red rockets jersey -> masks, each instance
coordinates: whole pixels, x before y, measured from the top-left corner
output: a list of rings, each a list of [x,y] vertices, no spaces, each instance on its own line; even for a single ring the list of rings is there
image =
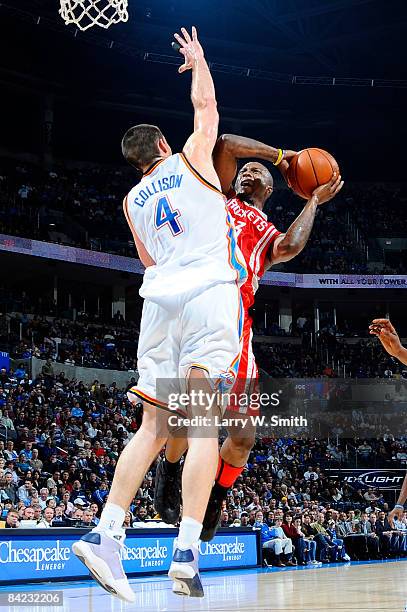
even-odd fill
[[[281,234],[272,223],[267,220],[266,214],[262,211],[236,197],[228,199],[227,206],[234,220],[237,242],[245,260],[248,276],[246,281],[241,288],[241,293],[245,310],[248,310],[254,302],[254,295],[258,287],[258,281],[264,273],[266,258],[271,246],[277,237]]]

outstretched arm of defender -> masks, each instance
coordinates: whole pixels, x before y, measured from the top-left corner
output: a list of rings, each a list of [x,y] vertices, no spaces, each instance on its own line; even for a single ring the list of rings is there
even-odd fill
[[[404,510],[404,505],[407,499],[407,474],[406,475],[402,487],[398,500],[393,510],[389,513],[388,518],[390,525],[394,530],[394,518],[401,518],[403,514]]]
[[[288,165],[288,161],[296,154],[294,151],[278,149],[253,139],[231,134],[223,134],[218,139],[215,146],[213,154],[214,166],[220,180],[223,193],[227,194],[230,190],[237,171],[237,159],[254,158],[270,161],[280,169]]]
[[[184,63],[179,69],[180,74],[188,70],[192,70],[192,79],[191,98],[194,109],[194,131],[184,146],[184,152],[190,163],[202,174],[204,178],[217,187],[221,187],[212,162],[212,152],[217,139],[219,120],[214,84],[202,47],[198,41],[196,28],[192,27],[192,38],[184,28],[181,29],[183,35],[175,34],[176,39],[180,46],[179,52],[184,56]]]
[[[272,250],[269,254],[268,266],[293,259],[296,256],[303,250],[307,243],[313,227],[316,213],[318,207],[334,198],[342,188],[344,183],[339,176],[335,173],[328,183],[317,188],[299,216],[295,220],[285,234],[283,234],[276,239],[272,246]]]
[[[369,327],[370,334],[378,337],[384,348],[390,355],[396,358],[405,365],[407,365],[407,349],[402,346],[400,339],[394,327],[388,319],[374,319]]]

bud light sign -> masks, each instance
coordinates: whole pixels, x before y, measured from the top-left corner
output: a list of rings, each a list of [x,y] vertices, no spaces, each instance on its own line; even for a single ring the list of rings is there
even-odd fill
[[[398,490],[401,488],[406,472],[402,469],[340,469],[330,469],[326,470],[331,478],[338,478],[354,486],[368,488],[378,488],[381,490]]]
[[[82,536],[83,531],[67,529],[41,530],[41,537],[38,530],[0,530],[0,584],[15,581],[60,580],[66,578],[87,578],[89,574],[85,567],[71,551],[72,544]],[[152,530],[128,530],[125,546],[122,552],[123,567],[128,575],[167,572],[170,566],[173,549],[173,541],[176,534],[175,530]],[[201,542],[200,547],[200,569],[224,569],[252,567],[258,565],[257,532],[231,529],[229,533],[219,533],[212,542]]]

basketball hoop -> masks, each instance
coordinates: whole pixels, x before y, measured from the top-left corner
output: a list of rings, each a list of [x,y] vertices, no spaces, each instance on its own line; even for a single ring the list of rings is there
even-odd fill
[[[83,31],[95,25],[107,29],[113,24],[128,21],[128,0],[60,0],[60,13],[66,25],[73,24]]]

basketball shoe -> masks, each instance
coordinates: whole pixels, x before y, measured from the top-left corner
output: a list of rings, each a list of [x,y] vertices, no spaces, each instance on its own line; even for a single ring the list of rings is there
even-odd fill
[[[124,546],[125,531],[120,529],[120,532],[114,532],[104,531],[102,532],[92,531],[83,536],[80,540],[72,545],[72,549],[74,553],[82,563],[86,566],[93,577],[100,585],[103,588],[112,595],[124,601],[132,603],[136,598],[135,594],[129,584],[121,562],[120,553]]]
[[[211,493],[203,522],[203,526],[201,534],[201,541],[209,541],[213,539],[216,533],[220,521],[222,510],[222,503],[227,497],[227,489],[215,482],[213,487]]]
[[[156,471],[154,499],[154,507],[164,522],[175,525],[180,520],[181,502],[181,480],[182,468],[180,463],[175,466],[174,474],[170,471],[168,462],[164,460],[159,463]]]
[[[178,548],[178,540],[174,539],[174,550],[172,562],[168,574],[173,581],[173,591],[175,594],[192,597],[204,597],[204,592],[200,578],[198,565],[199,555],[199,550],[197,545],[192,545],[188,550],[182,550]]]

